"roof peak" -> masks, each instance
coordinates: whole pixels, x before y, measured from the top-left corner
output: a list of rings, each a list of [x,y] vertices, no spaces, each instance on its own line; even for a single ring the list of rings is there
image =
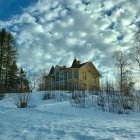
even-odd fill
[[[53,74],[54,72],[54,66],[52,66],[50,70],[49,74]]]
[[[87,62],[81,64],[80,61],[75,58],[73,61],[72,66],[71,64],[71,68],[79,68],[86,64]]]

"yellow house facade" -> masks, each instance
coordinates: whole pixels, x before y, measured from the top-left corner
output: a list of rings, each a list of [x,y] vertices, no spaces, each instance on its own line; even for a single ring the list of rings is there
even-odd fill
[[[67,68],[64,66],[60,66],[52,67],[49,73],[45,78],[45,83],[47,90],[99,90],[100,88],[100,76],[101,76],[99,72],[92,62],[90,61],[89,61],[85,63],[81,63],[75,58],[72,63],[71,67]]]

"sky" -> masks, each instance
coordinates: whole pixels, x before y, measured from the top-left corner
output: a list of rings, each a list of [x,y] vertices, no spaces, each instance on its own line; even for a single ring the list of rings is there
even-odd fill
[[[23,67],[28,70],[37,69],[46,69],[47,72],[52,65],[65,65],[69,67],[75,57],[81,61],[81,62],[92,61],[101,73],[113,72],[112,70],[113,66],[112,59],[113,53],[117,50],[128,50],[132,48],[133,44],[133,40],[134,34],[137,29],[140,19],[140,4],[139,0],[0,0],[0,28],[4,27],[8,29],[15,37],[19,51],[18,61],[18,65]]]

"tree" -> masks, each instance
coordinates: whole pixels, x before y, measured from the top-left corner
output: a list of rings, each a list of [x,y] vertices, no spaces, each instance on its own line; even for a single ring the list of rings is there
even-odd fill
[[[23,92],[28,91],[30,90],[29,86],[29,82],[26,77],[25,71],[21,68],[19,69],[16,63],[17,62],[17,58],[18,52],[16,46],[15,40],[13,36],[10,32],[6,31],[7,30],[3,28],[0,32],[0,92]]]
[[[33,71],[32,69],[32,71],[28,73],[27,78],[30,82],[29,84],[31,92],[32,91],[33,91],[37,90],[39,85],[40,79],[39,80],[40,75],[39,71],[37,72],[38,71]]]
[[[136,69],[140,71],[140,26],[137,32],[136,31],[134,38],[134,42],[133,51],[131,55],[132,60],[134,60],[136,65],[135,66],[139,69]]]
[[[137,76],[139,75],[140,77],[140,26],[139,28],[136,32],[134,36],[134,44],[132,48],[132,50],[130,54],[130,57],[133,65],[132,66],[133,71],[134,71]]]
[[[38,91],[41,91],[48,90],[46,86],[46,82],[45,79],[46,75],[47,75],[45,70],[43,68],[42,70],[38,70],[36,80],[36,86]]]
[[[10,32],[6,31],[7,30],[3,28],[0,32],[0,90],[4,92],[10,92],[13,87],[12,88],[14,81],[12,84],[10,81],[14,80],[9,78],[12,78],[17,76],[17,71],[18,71],[16,63],[17,57],[17,50],[14,38],[12,34]],[[15,69],[12,68],[15,67]],[[12,77],[11,75],[12,73]]]
[[[131,65],[129,61],[128,55],[125,53],[121,51],[117,51],[116,53],[115,51],[113,58],[115,66],[117,70],[118,76],[119,89],[121,93],[125,93],[126,95],[126,89],[131,88],[134,86],[134,82],[132,80],[132,76],[130,79],[130,73],[131,75],[130,69],[130,65]]]
[[[18,81],[17,79],[18,83],[18,87],[17,92],[21,93],[25,92],[29,92],[30,91],[29,82],[27,78],[26,77],[25,70],[24,72],[23,68],[20,68],[19,70],[18,77]]]
[[[4,89],[3,90],[4,86],[3,88],[4,85],[3,78],[4,80],[3,75],[4,71],[3,73],[4,69],[3,67],[4,59],[5,48],[4,45],[5,47],[6,34],[6,30],[4,29],[3,28],[0,32],[0,91],[2,92]]]
[[[12,92],[14,92],[17,87],[18,82],[18,78],[17,71],[18,73],[18,68],[15,61],[13,63],[9,68],[10,69],[7,76],[7,81],[5,85],[7,85],[7,91]]]
[[[101,90],[104,91],[109,94],[110,92],[115,91],[115,89],[114,84],[112,80],[108,79],[108,76],[103,82],[102,80],[101,86]]]

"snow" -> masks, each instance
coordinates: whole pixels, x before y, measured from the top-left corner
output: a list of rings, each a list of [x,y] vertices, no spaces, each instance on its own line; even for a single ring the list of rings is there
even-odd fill
[[[90,108],[80,108],[72,107],[69,101],[64,101],[58,102],[53,99],[46,101],[42,100],[42,93],[32,93],[32,99],[30,104],[30,108],[21,109],[16,107],[13,103],[11,95],[7,95],[3,100],[0,100],[0,140],[140,140],[140,113],[133,112],[129,114],[123,114],[119,115],[101,111],[94,107]]]

